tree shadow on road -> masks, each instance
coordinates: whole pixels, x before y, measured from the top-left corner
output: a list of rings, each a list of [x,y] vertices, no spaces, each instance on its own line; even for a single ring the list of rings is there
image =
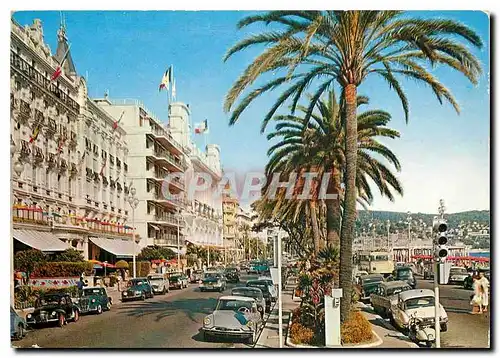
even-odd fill
[[[197,322],[196,317],[197,314],[203,314],[207,315],[213,312],[217,302],[217,298],[210,298],[200,298],[178,299],[174,301],[147,301],[120,307],[119,309],[125,314],[132,317],[140,317],[148,315],[156,315],[155,319],[157,322],[164,318],[180,312],[185,313],[193,322]]]

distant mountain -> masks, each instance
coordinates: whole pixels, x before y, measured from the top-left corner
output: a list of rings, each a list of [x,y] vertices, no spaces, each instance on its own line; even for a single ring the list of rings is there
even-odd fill
[[[380,224],[385,224],[387,220],[391,220],[391,226],[399,222],[405,222],[407,218],[407,212],[376,211],[359,210],[357,224],[358,227],[367,227],[371,219]],[[475,210],[473,211],[468,211],[455,213],[445,214],[445,218],[447,219],[448,223],[451,228],[456,228],[461,221],[468,222],[476,222],[479,224],[490,224],[490,210]],[[436,214],[416,213],[411,213],[412,221],[419,221],[421,220],[428,225],[431,225],[433,219]]]

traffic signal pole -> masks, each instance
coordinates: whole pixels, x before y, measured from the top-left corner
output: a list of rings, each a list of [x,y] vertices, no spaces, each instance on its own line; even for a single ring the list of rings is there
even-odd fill
[[[435,306],[435,346],[436,348],[440,348],[440,305],[439,298],[438,271],[438,267],[439,265],[437,260],[435,260],[434,265],[434,284]]]
[[[448,240],[447,236],[448,226],[446,221],[444,218],[444,210],[445,212],[444,200],[440,200],[439,212],[440,216],[434,218],[433,227],[433,231],[437,234],[434,240],[434,246],[435,250],[434,255],[434,284],[435,306],[435,347],[440,349],[440,334],[441,328],[440,321],[441,307],[439,299],[439,273],[438,271],[439,263],[445,262],[448,255],[448,250],[447,246]]]

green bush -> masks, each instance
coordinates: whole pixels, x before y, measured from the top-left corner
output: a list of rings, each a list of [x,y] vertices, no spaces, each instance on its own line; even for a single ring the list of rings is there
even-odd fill
[[[33,277],[79,277],[82,273],[85,275],[90,275],[93,270],[93,264],[90,262],[48,262],[35,268],[33,272]]]
[[[57,262],[83,262],[85,261],[83,256],[81,252],[73,248],[69,248],[55,255],[54,258],[50,261]]]
[[[150,273],[151,269],[151,263],[148,261],[138,261],[140,262],[136,262],[136,277],[144,277],[148,275]],[[133,277],[133,264],[131,261],[129,264],[129,272],[132,274],[129,276]]]
[[[122,269],[128,269],[129,267],[129,265],[127,261],[123,260],[118,260],[120,261],[117,261],[115,265],[117,267],[115,268]]]
[[[58,293],[67,293],[71,295],[71,297],[78,297],[78,290],[77,286],[73,286],[64,288],[51,288],[47,289],[43,288],[36,288],[29,286],[20,286],[15,289],[14,299],[16,308],[34,307],[35,303],[38,298],[47,294]]]
[[[45,264],[49,258],[42,251],[34,249],[27,250],[21,251],[16,253],[14,257],[14,268],[23,272],[27,272],[28,278],[34,270],[39,266]]]

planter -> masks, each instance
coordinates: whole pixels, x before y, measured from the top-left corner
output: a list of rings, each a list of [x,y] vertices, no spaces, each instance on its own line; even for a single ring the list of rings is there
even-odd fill
[[[290,312],[288,324],[286,343],[286,345],[294,348],[307,349],[316,349],[320,348],[324,349],[337,348],[347,348],[345,349],[354,348],[370,348],[378,346],[382,344],[383,340],[378,336],[376,332],[372,330],[372,335],[373,333],[374,340],[370,342],[361,343],[357,344],[349,344],[338,346],[331,347],[323,346],[322,347],[300,344],[296,344],[292,343],[290,334],[292,318],[293,313]]]

